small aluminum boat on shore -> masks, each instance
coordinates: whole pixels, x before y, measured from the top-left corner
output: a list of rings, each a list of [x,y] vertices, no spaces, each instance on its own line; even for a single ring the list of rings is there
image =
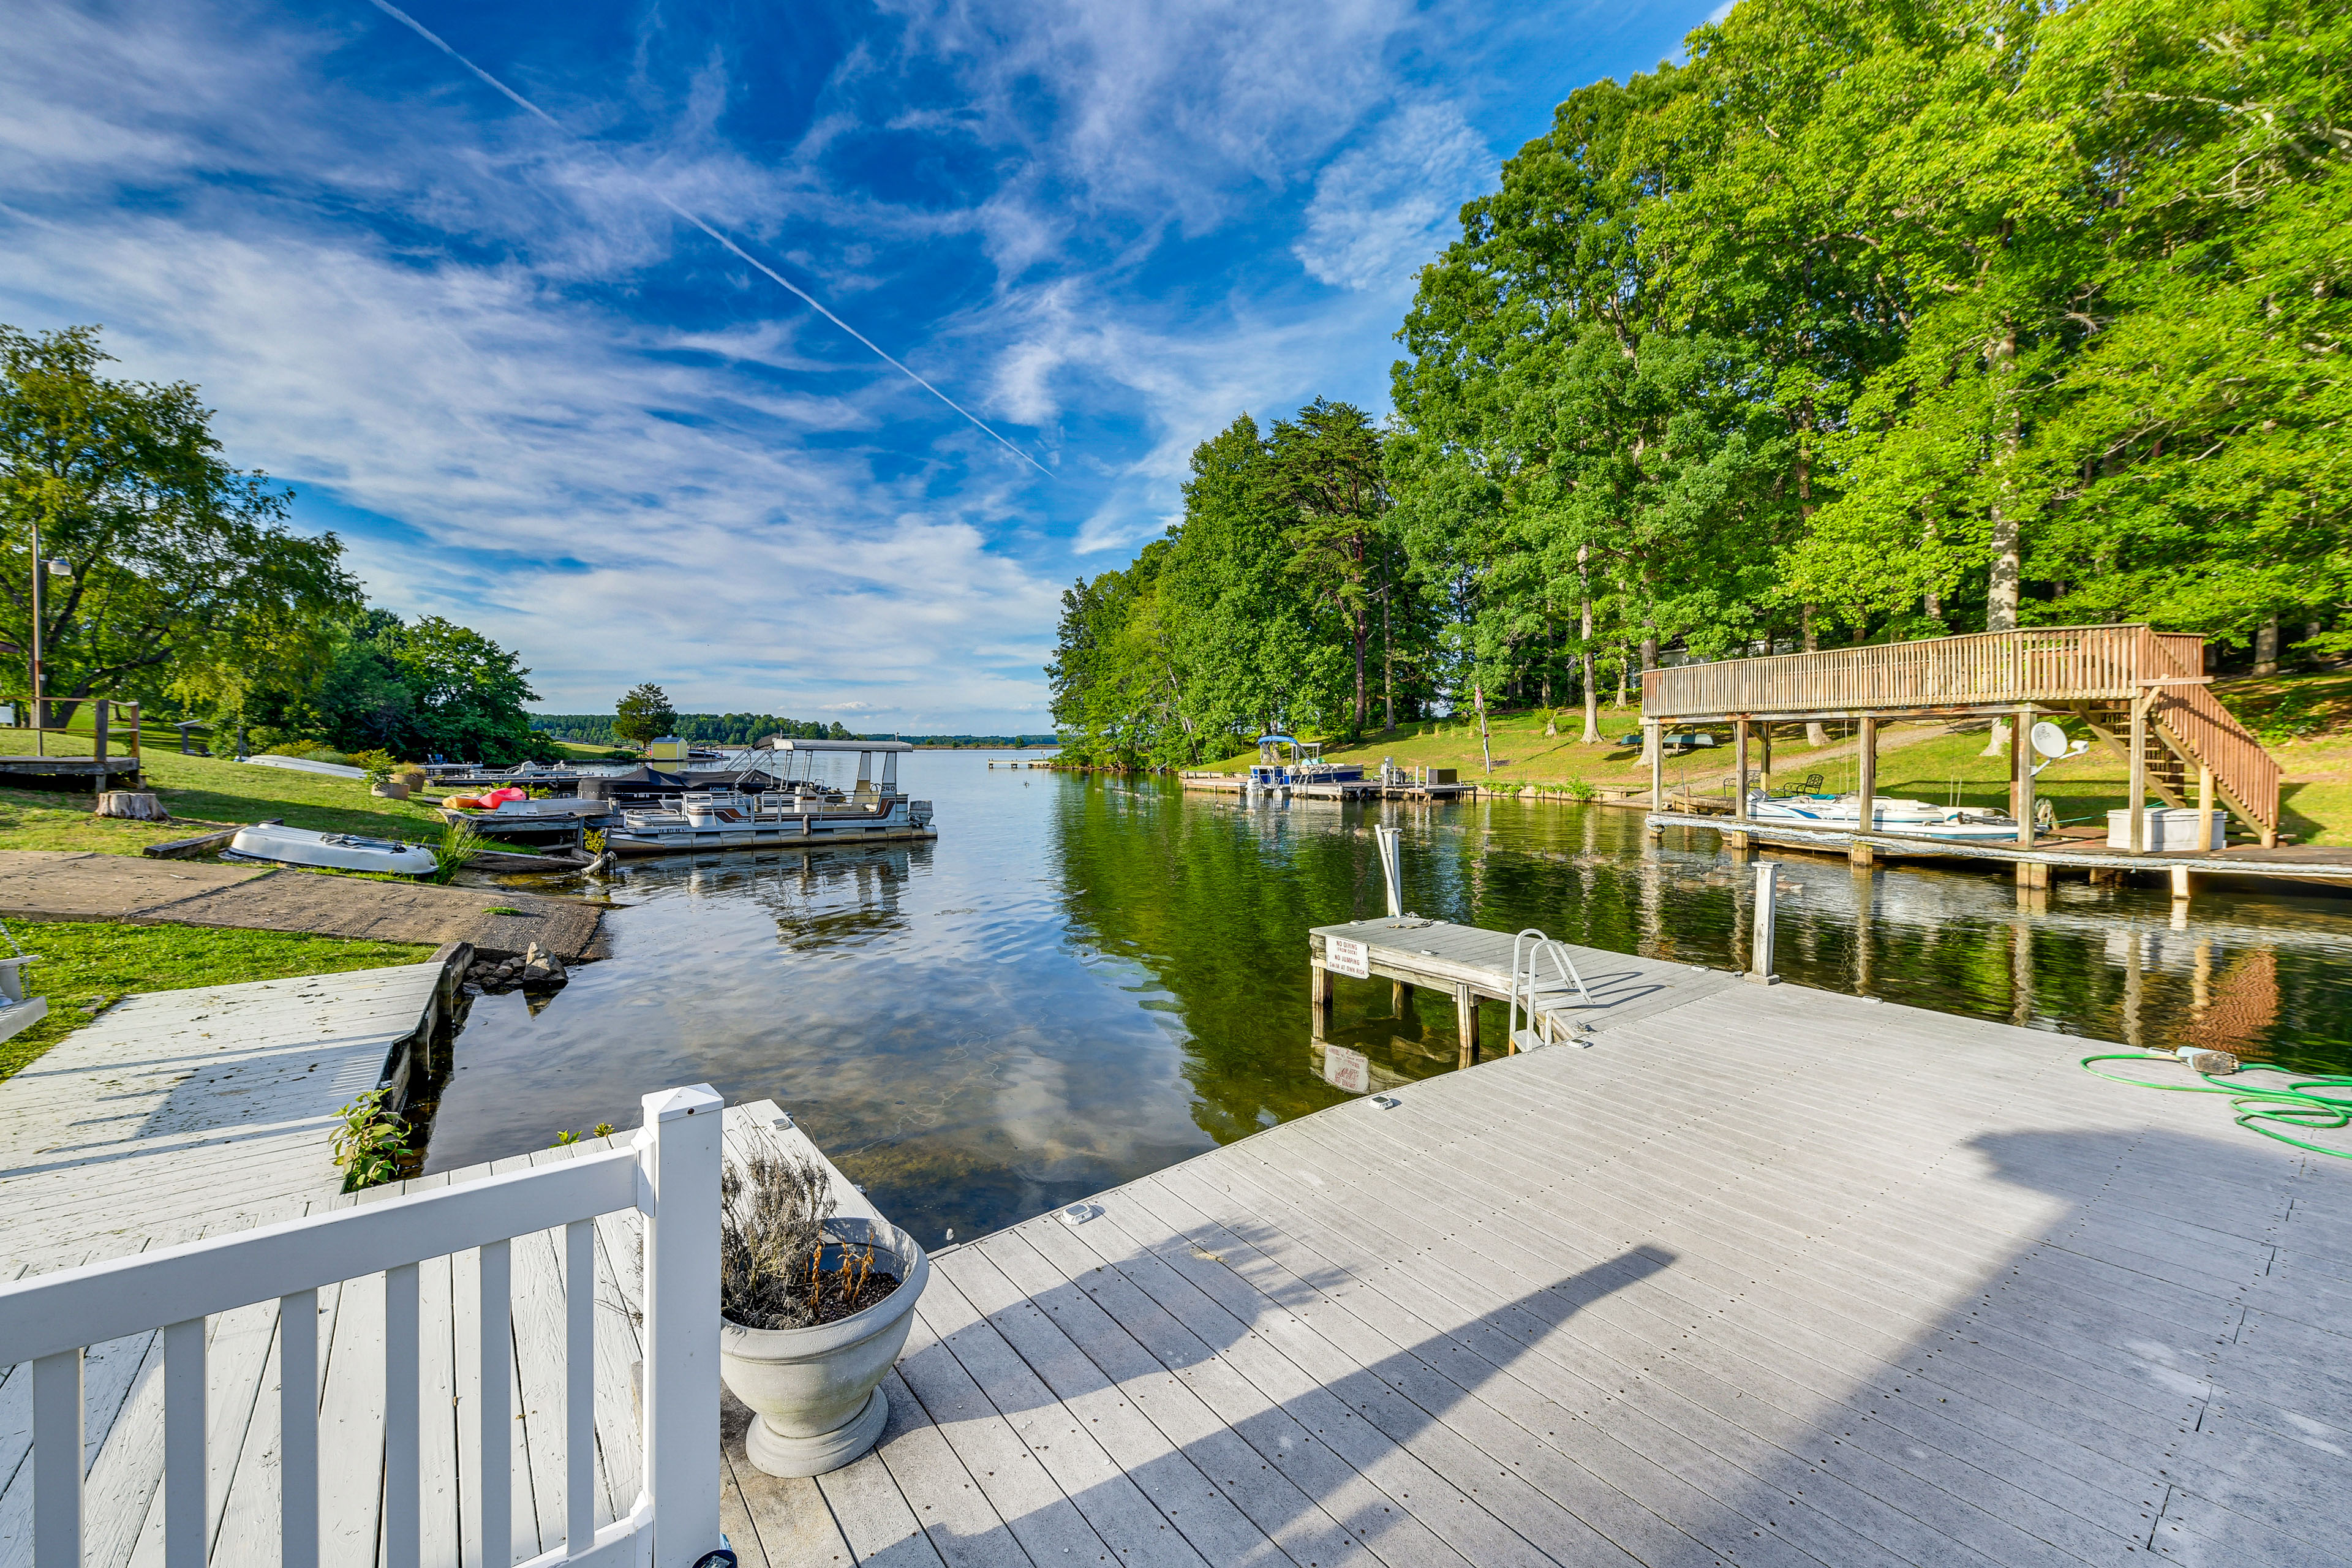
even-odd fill
[[[434,874],[438,865],[431,850],[422,846],[354,835],[328,833],[274,824],[258,824],[238,829],[223,853],[235,858],[269,861],[294,866],[420,876]]]

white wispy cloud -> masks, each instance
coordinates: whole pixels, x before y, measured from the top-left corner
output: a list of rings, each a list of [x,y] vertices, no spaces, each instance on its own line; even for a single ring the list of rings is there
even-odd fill
[[[1406,103],[1320,170],[1295,255],[1312,276],[1338,288],[1394,291],[1458,230],[1457,212],[1464,200],[1494,184],[1496,160],[1454,105],[1438,100]]]
[[[129,374],[201,383],[235,460],[294,480],[299,518],[346,529],[354,563],[381,603],[460,618],[522,651],[550,707],[601,707],[637,679],[661,679],[683,705],[836,712],[960,728],[1038,720],[1059,585],[1167,524],[1191,448],[1245,408],[1267,420],[1322,392],[1381,407],[1395,315],[1417,260],[1491,161],[1457,108],[1402,79],[1398,61],[1432,24],[1409,0],[1342,0],[1304,11],[1159,0],[884,0],[881,27],[845,50],[786,153],[747,152],[728,129],[762,61],[715,44],[659,69],[660,12],[609,82],[533,72],[517,83],[597,146],[551,134],[366,10],[303,18],[243,0],[132,0],[110,13],[19,0],[0,63],[0,319],[29,328],[101,321]],[[1042,481],[648,199],[648,184],[814,287],[885,346],[1040,456],[1061,478]],[[840,171],[844,152],[885,131],[971,149],[981,177],[956,201],[885,197]],[[908,300],[908,278],[955,257],[947,296]]]

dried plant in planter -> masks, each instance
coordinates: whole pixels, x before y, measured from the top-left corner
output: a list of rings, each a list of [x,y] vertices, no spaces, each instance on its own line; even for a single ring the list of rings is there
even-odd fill
[[[767,1330],[800,1328],[837,1321],[882,1300],[898,1287],[897,1260],[891,1253],[828,1238],[824,1225],[835,1211],[824,1169],[805,1158],[762,1147],[738,1164],[730,1161],[721,1174],[720,1307],[724,1319],[746,1328]]]

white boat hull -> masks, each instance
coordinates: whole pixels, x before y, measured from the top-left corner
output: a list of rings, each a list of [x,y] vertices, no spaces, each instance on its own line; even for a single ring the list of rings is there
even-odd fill
[[[418,876],[434,874],[438,865],[432,852],[424,847],[388,840],[264,824],[241,828],[231,838],[227,851],[238,857],[304,867]]]
[[[937,838],[929,803],[894,796],[867,808],[836,806],[810,811],[761,807],[744,796],[676,811],[629,811],[622,814],[622,825],[605,831],[605,849],[620,857],[744,848],[802,848]]]
[[[2015,821],[2005,818],[1986,818],[1957,808],[1940,807],[1906,799],[1874,802],[1870,824],[1863,825],[1857,799],[1850,796],[1831,800],[1751,796],[1748,818],[1758,824],[1849,833],[1861,831],[1961,842],[2017,843],[2019,827]]]

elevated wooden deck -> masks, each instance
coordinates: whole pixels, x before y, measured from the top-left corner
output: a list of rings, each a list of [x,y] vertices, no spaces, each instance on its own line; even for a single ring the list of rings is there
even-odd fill
[[[760,1479],[729,1440],[747,1527],[734,1541],[750,1563],[1549,1564],[2111,1564],[2146,1560],[2315,1565],[2350,1562],[2328,1500],[2352,1485],[2352,1403],[2339,1300],[2352,1268],[2352,1167],[2241,1131],[2217,1102],[2112,1085],[2077,1068],[2078,1041],[1817,992],[1715,984],[1610,1026],[1592,1047],[1526,1053],[1304,1118],[1100,1195],[1082,1224],[1049,1215],[942,1252],[890,1392],[892,1420],[876,1453],[813,1483]]]
[[[2035,712],[2074,715],[2126,757],[2132,770],[2130,798],[2135,805],[2153,787],[2173,805],[2185,805],[2193,791],[2207,810],[2215,794],[2271,844],[2279,826],[2281,769],[2263,748],[2208,691],[2202,637],[2156,632],[2145,625],[2032,628],[1664,668],[1643,673],[1643,724],[1727,720],[1738,725],[1744,790],[1747,727],[1752,722],[1861,721],[1864,737],[1864,794],[1869,792],[1867,758],[1876,722],[1887,718],[1979,716],[2014,720],[2020,727],[2013,754],[2024,754],[2024,734]],[[1653,809],[1664,805],[1654,781]]]

